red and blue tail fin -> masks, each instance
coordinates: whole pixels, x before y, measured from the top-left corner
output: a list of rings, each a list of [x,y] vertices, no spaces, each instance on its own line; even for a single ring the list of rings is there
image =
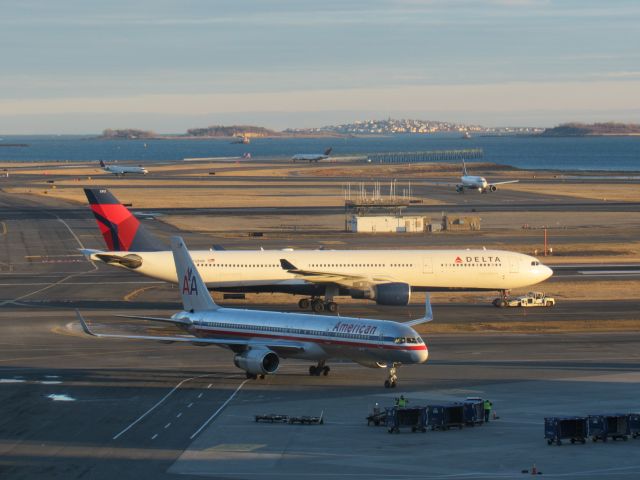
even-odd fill
[[[161,242],[154,237],[141,225],[139,221],[125,206],[121,204],[109,190],[100,188],[92,189],[88,188],[84,190],[107,246],[110,251],[159,251],[168,249]]]

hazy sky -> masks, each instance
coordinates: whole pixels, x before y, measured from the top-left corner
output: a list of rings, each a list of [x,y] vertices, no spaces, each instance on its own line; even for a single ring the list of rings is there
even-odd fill
[[[138,127],[163,132],[182,132],[188,128],[216,124],[245,123],[277,128],[326,125],[387,116],[498,125],[550,126],[567,121],[640,121],[640,0],[397,0],[393,1],[357,0],[232,0],[226,1],[184,0],[0,0],[0,133],[93,133],[108,128]]]

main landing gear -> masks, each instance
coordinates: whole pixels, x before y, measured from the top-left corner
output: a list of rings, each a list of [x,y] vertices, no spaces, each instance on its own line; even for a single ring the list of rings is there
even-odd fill
[[[335,314],[338,310],[338,304],[332,301],[328,301],[324,302],[322,299],[318,298],[302,298],[298,303],[299,308],[305,310],[311,308],[312,311],[316,313],[321,313],[327,311]]]
[[[398,378],[396,374],[397,372],[397,366],[396,364],[392,364],[388,369],[388,378],[384,383],[385,388],[394,388],[397,386],[397,382]]]
[[[509,294],[509,290],[500,290],[499,293],[500,297],[495,299],[492,304],[496,307],[501,307],[503,308],[508,306],[507,302]]]
[[[325,366],[325,361],[320,361],[317,366],[310,366],[309,369],[309,375],[312,376],[318,376],[322,375],[326,376],[328,375],[330,371],[330,367],[329,366]]]

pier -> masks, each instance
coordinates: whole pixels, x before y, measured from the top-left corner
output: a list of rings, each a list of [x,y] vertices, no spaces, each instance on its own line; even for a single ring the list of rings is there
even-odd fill
[[[431,162],[454,161],[481,159],[483,156],[483,150],[479,148],[474,149],[446,150],[439,150],[416,152],[399,152],[377,153],[369,154],[367,157],[367,163],[410,163]]]

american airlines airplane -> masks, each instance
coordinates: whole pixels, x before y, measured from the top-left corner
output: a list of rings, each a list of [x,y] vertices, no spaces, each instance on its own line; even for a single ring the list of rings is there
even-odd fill
[[[330,157],[331,151],[332,153],[332,148],[328,148],[323,154],[297,154],[292,157],[293,162],[295,163],[298,161],[318,162],[320,160],[324,160]]]
[[[124,317],[169,323],[182,329],[187,334],[170,337],[95,333],[88,326],[81,314],[76,312],[85,333],[98,337],[156,340],[168,343],[183,342],[198,345],[215,345],[228,348],[234,352],[234,364],[246,372],[247,379],[276,373],[282,358],[293,358],[318,362],[309,368],[309,375],[328,375],[331,368],[325,364],[330,359],[340,358],[351,360],[367,367],[388,369],[388,377],[385,383],[385,388],[394,388],[397,383],[396,368],[402,364],[419,364],[427,361],[428,351],[426,344],[412,326],[431,321],[433,317],[428,295],[425,317],[404,323],[360,318],[316,316],[316,315],[222,308],[213,301],[181,237],[171,237],[171,250],[184,310],[168,318],[136,316]]]
[[[299,307],[305,309],[311,307],[315,312],[338,311],[334,297],[341,296],[373,300],[380,305],[407,305],[413,291],[476,290],[500,290],[504,299],[508,290],[534,285],[550,277],[554,272],[532,256],[509,251],[477,249],[419,250],[241,250],[231,251],[212,249],[191,251],[191,255],[208,288],[216,291],[246,293],[275,292],[309,296],[299,301]],[[81,250],[88,259],[128,269],[150,277],[174,283],[178,282],[170,250],[150,234],[131,213],[107,189],[84,189],[107,246],[108,250]]]
[[[100,165],[104,171],[114,174],[118,176],[123,176],[126,174],[147,174],[148,170],[140,166],[125,166],[105,165],[104,161],[100,160]]]
[[[514,180],[498,182],[488,183],[485,177],[469,175],[467,171],[465,162],[463,160],[463,174],[461,177],[461,183],[456,185],[456,191],[463,194],[465,189],[470,190],[476,190],[482,193],[493,192],[497,191],[497,185],[516,183],[520,180]]]

